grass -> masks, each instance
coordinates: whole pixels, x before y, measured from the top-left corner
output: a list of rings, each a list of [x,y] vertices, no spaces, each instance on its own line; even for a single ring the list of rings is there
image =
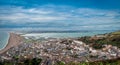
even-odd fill
[[[60,64],[60,63],[57,65],[120,65],[120,59],[115,59],[117,60],[109,60],[103,61],[91,62],[71,62],[64,64]]]
[[[120,49],[120,31],[115,32],[106,34],[104,34],[108,36],[98,39],[100,38],[96,39],[94,39],[90,40],[92,38],[90,37],[82,37],[79,39],[78,40],[85,42],[87,44],[92,45],[93,48],[97,49],[101,49],[103,44],[108,44],[119,47]]]
[[[111,33],[114,35],[120,35],[120,31],[118,31],[116,32]]]

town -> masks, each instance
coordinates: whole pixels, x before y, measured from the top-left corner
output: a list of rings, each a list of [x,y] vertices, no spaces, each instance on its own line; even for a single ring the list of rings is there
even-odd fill
[[[40,64],[43,65],[55,65],[58,61],[62,61],[63,63],[76,62],[92,62],[99,61],[103,60],[116,59],[120,57],[120,48],[116,47],[118,46],[109,45],[111,44],[106,44],[102,45],[102,49],[96,49],[91,46],[89,45],[91,44],[87,44],[79,40],[74,38],[60,39],[51,39],[53,38],[39,42],[39,39],[37,42],[37,40],[33,42],[21,42],[23,43],[19,45],[11,48],[7,51],[4,53],[0,55],[0,61],[10,61],[14,60],[15,63],[15,61],[17,62],[21,62],[26,59],[29,59],[38,58],[42,60]],[[28,38],[27,40],[29,40]]]

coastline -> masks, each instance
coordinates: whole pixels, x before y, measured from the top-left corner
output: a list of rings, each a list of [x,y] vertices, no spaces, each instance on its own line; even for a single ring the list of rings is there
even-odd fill
[[[6,44],[3,48],[0,49],[0,52],[2,50],[8,45],[10,37],[10,33],[7,32],[8,36],[8,38]]]
[[[2,54],[8,50],[12,47],[16,46],[20,44],[22,43],[20,42],[24,39],[19,35],[14,33],[8,33],[9,35],[8,43],[6,44],[4,48],[0,50],[0,54]]]

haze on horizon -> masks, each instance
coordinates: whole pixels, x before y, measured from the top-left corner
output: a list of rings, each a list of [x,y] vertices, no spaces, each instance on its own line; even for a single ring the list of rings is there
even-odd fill
[[[3,29],[12,30],[16,29],[25,30],[120,30],[120,0],[28,0],[0,0],[0,30],[5,30]]]

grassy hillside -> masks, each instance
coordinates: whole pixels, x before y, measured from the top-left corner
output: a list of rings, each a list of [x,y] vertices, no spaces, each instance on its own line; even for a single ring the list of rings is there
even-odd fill
[[[101,35],[96,35],[91,37],[87,37],[86,35],[86,37],[82,37],[79,39],[77,40],[80,40],[86,43],[86,44],[90,44],[92,46],[97,49],[101,49],[103,44],[108,44],[119,47],[120,49],[120,31],[116,31],[118,32],[114,32]]]

